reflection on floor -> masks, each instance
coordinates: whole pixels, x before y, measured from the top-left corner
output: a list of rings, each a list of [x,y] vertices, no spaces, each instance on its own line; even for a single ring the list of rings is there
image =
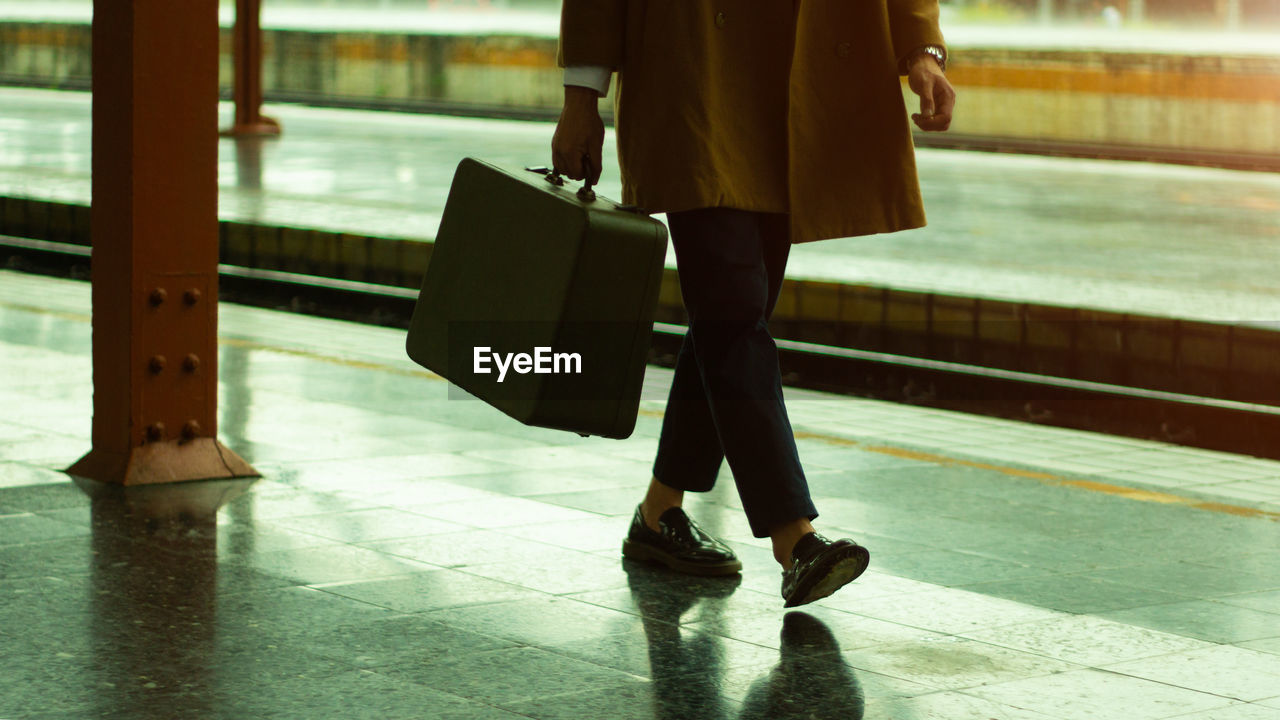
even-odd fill
[[[87,449],[91,400],[87,285],[0,272],[0,569],[0,718],[649,718],[1124,719],[1255,720],[1280,716],[1280,463],[799,391],[787,393],[824,533],[857,537],[872,549],[872,570],[844,592],[785,614],[769,547],[749,534],[726,468],[715,491],[689,501],[690,513],[734,544],[746,564],[742,577],[692,580],[620,560],[619,542],[648,475],[669,372],[650,367],[637,436],[622,442],[521,427],[478,402],[450,397],[444,383],[403,360],[401,333],[233,306],[223,308],[221,435],[265,474],[262,479],[126,489],[76,481],[57,471]]]

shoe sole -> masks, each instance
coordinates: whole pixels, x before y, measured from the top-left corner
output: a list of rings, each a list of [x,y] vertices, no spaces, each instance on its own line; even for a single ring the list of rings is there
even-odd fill
[[[683,574],[699,576],[721,576],[737,574],[741,571],[742,565],[739,560],[718,564],[707,564],[685,561],[641,543],[633,542],[629,539],[624,539],[622,550],[622,555],[629,559],[660,564]]]
[[[807,588],[798,587],[796,593],[783,605],[788,608],[807,604],[829,596],[842,587],[860,576],[869,566],[869,552],[863,546],[855,546],[849,549],[849,554],[836,560],[824,576]]]

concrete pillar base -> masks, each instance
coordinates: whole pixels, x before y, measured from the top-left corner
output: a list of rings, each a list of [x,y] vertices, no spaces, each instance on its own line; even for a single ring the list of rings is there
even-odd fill
[[[220,137],[235,138],[271,136],[278,136],[282,133],[280,124],[272,118],[260,116],[256,122],[242,123],[236,123],[232,127],[219,132]]]
[[[173,440],[150,443],[133,448],[131,452],[125,454],[96,449],[92,450],[65,471],[69,475],[105,483],[129,486],[217,479],[261,477],[259,473],[247,462],[213,438],[197,438],[190,441]]]

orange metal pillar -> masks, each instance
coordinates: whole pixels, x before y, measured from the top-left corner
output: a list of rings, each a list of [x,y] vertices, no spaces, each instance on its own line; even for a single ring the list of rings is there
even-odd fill
[[[233,37],[233,61],[234,65],[233,96],[235,108],[234,125],[222,135],[237,137],[248,136],[277,135],[281,132],[278,121],[260,114],[263,95],[261,77],[262,55],[262,36],[260,22],[261,0],[237,0]]]
[[[73,475],[128,485],[257,475],[248,464],[216,441],[217,375],[217,121],[218,45],[217,0],[95,0],[93,25],[92,190],[92,268],[94,408],[91,451],[67,471]]]

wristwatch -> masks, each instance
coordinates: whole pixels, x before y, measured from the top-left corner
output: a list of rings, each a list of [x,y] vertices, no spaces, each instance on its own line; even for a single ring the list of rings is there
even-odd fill
[[[936,45],[926,45],[919,48],[912,53],[907,64],[909,67],[919,53],[924,53],[930,55],[935,58],[941,70],[945,71],[946,67],[947,54],[943,47]]]

